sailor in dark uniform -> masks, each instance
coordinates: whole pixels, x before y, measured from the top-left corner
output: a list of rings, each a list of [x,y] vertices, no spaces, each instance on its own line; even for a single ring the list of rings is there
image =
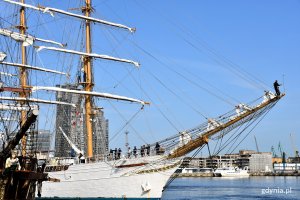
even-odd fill
[[[133,154],[136,159],[137,155],[137,150],[136,146],[134,146],[133,153]]]
[[[276,79],[275,82],[273,84],[275,91],[277,96],[280,96],[280,93],[279,86],[281,86],[281,83],[280,85]]]

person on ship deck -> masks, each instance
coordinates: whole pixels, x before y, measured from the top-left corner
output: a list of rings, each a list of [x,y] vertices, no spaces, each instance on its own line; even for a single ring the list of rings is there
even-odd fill
[[[133,153],[133,154],[136,159],[137,155],[137,150],[136,146],[134,146]]]
[[[280,94],[279,86],[281,86],[281,83],[280,85],[276,79],[275,82],[273,84],[275,91],[277,96],[280,96],[281,92]]]
[[[160,146],[158,142],[157,141],[155,146],[156,154],[159,155],[160,151],[159,153],[160,149]]]

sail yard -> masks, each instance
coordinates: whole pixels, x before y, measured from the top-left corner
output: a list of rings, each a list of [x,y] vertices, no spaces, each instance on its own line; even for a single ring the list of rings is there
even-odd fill
[[[18,11],[17,15],[20,19],[20,24],[15,24],[14,15],[5,13],[12,22],[4,21],[0,28],[0,38],[5,48],[0,50],[0,64],[2,68],[1,76],[5,77],[0,88],[0,96],[3,126],[2,145],[9,148],[2,148],[2,171],[5,172],[4,162],[13,152],[8,152],[16,147],[20,161],[31,158],[27,165],[21,162],[21,168],[12,172],[12,176],[2,179],[2,194],[24,197],[24,190],[13,194],[7,185],[13,176],[29,170],[32,175],[24,176],[31,184],[26,188],[28,200],[36,195],[48,197],[100,197],[111,198],[130,197],[134,198],[161,197],[162,189],[169,184],[168,180],[187,154],[196,155],[202,148],[213,140],[228,137],[234,129],[240,134],[248,129],[252,130],[251,124],[255,127],[285,94],[275,95],[265,89],[263,96],[249,103],[241,103],[249,97],[237,100],[224,92],[219,93],[199,84],[200,79],[194,80],[195,75],[185,70],[185,66],[177,68],[174,63],[170,64],[130,39],[129,44],[133,46],[137,52],[158,65],[144,69],[136,55],[132,56],[125,47],[125,56],[120,56],[116,51],[130,34],[135,33],[136,29],[129,26],[96,18],[94,6],[90,0],[86,0],[83,5],[76,3],[77,8],[63,4],[64,9],[22,1],[3,0],[2,4],[9,5],[8,11]],[[32,145],[38,137],[38,129],[42,126],[51,129],[56,135],[55,159],[43,159],[44,165],[37,164],[37,148]],[[198,96],[192,96],[201,91],[223,103],[231,111],[216,117],[204,112]],[[142,145],[131,149],[127,140],[125,149],[115,148],[109,143],[121,139],[120,134],[129,128]],[[109,29],[109,36],[118,43],[113,45],[113,50],[106,54],[99,45],[99,35],[94,32]],[[184,125],[175,118],[191,113],[186,111],[186,107],[197,115],[197,120],[190,118],[193,123],[200,124],[194,128],[186,128],[192,124]],[[160,124],[160,139],[156,138],[153,133],[146,136],[145,132],[152,132],[148,125],[148,117]],[[113,135],[108,134],[108,121],[105,120],[104,111],[108,113],[114,112],[109,119],[113,121]],[[120,42],[111,32],[121,29],[124,41]],[[38,123],[31,119],[38,109],[40,113]],[[182,113],[174,114],[168,110],[168,104]],[[265,84],[258,81],[253,84],[257,84],[261,93],[261,88],[266,89]],[[134,184],[131,188],[124,189],[127,182]],[[108,185],[116,185],[117,190],[108,189]],[[17,136],[12,145],[8,142],[13,136]],[[146,119],[146,126],[140,124],[141,118]],[[181,87],[192,92],[189,96]],[[167,92],[155,91],[159,87]],[[89,196],[83,191],[92,191]],[[113,69],[120,65],[122,69]],[[18,143],[22,135],[22,144]],[[26,11],[31,14],[26,18]],[[154,114],[152,106],[157,109]],[[177,102],[184,104],[182,108]],[[129,85],[129,89],[122,85]],[[100,187],[95,191],[93,187]],[[35,191],[36,184],[39,189]],[[145,75],[151,77],[151,81]],[[170,85],[166,84],[170,80]],[[15,78],[19,75],[20,79]]]

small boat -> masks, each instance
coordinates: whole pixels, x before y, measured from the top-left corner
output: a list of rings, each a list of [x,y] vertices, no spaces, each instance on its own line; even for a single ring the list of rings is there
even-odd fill
[[[248,168],[249,167],[243,167],[245,168],[241,169],[237,167],[226,167],[222,168],[219,168],[214,171],[214,176],[221,177],[249,177]]]
[[[25,3],[25,0],[16,1],[10,0],[2,0],[0,4],[1,11],[0,16],[0,75],[8,77],[0,79],[0,199],[32,199],[36,197],[77,199],[81,198],[154,199],[160,199],[163,191],[175,178],[169,179],[181,164],[185,156],[191,152],[198,153],[210,140],[221,139],[232,130],[264,117],[285,94],[278,95],[265,91],[264,95],[249,103],[240,103],[229,111],[214,118],[208,118],[196,110],[206,120],[194,127],[182,130],[177,129],[164,113],[158,109],[166,120],[175,128],[176,132],[157,141],[143,141],[142,146],[131,155],[127,151],[127,156],[122,156],[121,150],[109,151],[109,142],[123,130],[138,113],[124,118],[123,113],[116,110],[126,123],[112,138],[104,128],[107,124],[99,123],[97,116],[102,108],[102,104],[111,104],[110,100],[122,101],[142,104],[138,111],[143,110],[145,105],[150,105],[147,101],[94,90],[97,78],[101,78],[94,69],[100,62],[95,59],[129,64],[137,68],[141,65],[136,61],[100,54],[99,41],[93,41],[91,35],[100,36],[90,32],[95,29],[99,29],[100,24],[117,29],[122,29],[128,33],[133,33],[136,29],[117,23],[110,22],[92,17],[94,9],[91,0],[87,0],[77,8],[65,3],[58,4],[61,8],[48,7],[49,1],[41,1],[35,5]],[[37,168],[37,145],[38,127],[49,128],[63,139],[56,143],[56,157],[53,161],[44,159]],[[23,167],[19,170],[12,170],[6,177],[1,173],[8,170],[5,164],[10,152],[18,145],[22,153]],[[64,151],[73,150],[77,155],[66,158],[58,154],[58,146],[63,146]],[[31,110],[42,110],[41,120],[36,120],[37,115],[31,115]],[[119,85],[129,73],[122,75],[122,71],[114,71],[121,75],[119,80],[115,79]],[[147,96],[152,99],[142,88],[140,84],[136,84],[138,89],[142,92],[141,96]],[[57,42],[48,37],[49,30],[54,33],[53,38],[61,38]],[[142,48],[137,48],[153,59],[162,63]],[[231,175],[246,174],[236,170],[226,172]],[[53,65],[54,61],[58,70],[42,67]],[[57,119],[54,124],[49,122],[55,117],[51,113],[56,113]],[[182,77],[194,85],[195,81]],[[162,81],[153,76],[160,84],[164,85]],[[21,22],[16,24],[17,16]],[[120,41],[111,34],[116,42]],[[43,26],[49,23],[49,29]],[[112,68],[105,63],[105,68]],[[177,98],[182,97],[173,92]],[[56,105],[50,113],[51,106]],[[15,130],[19,130],[20,134],[16,134]],[[72,12],[66,11],[71,9],[76,11]],[[46,52],[41,55],[37,52]],[[35,189],[38,185],[37,195]],[[25,14],[25,10],[31,17]],[[62,19],[63,23],[57,23]],[[137,78],[141,74],[137,72]],[[104,84],[101,88],[107,88]],[[141,133],[146,132],[142,128]],[[16,139],[10,140],[16,135]],[[157,104],[154,99],[153,105]],[[64,39],[68,41],[59,42]],[[14,31],[18,28],[19,32]]]

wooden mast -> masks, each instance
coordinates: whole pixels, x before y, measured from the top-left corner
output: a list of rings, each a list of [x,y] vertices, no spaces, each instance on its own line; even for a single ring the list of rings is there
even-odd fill
[[[85,98],[86,127],[87,139],[87,157],[92,159],[93,155],[93,140],[92,119],[91,114],[92,116],[92,99],[91,95],[86,95]],[[85,88],[84,86],[85,91],[91,91],[93,90],[93,86],[91,62],[91,57],[87,56],[84,59],[84,73],[85,78],[84,83],[85,81]],[[90,21],[86,19],[86,53],[91,53],[91,32]],[[86,0],[85,3],[85,8],[83,8],[83,12],[85,12],[85,16],[89,17],[92,10],[91,4],[91,0]]]
[[[26,92],[25,92],[27,88],[27,72],[25,67],[21,67],[20,70],[20,87],[21,87],[23,91],[19,93],[19,96],[25,98],[26,98]],[[26,26],[25,11],[25,7],[21,7],[20,12],[20,23],[19,27],[20,33],[25,35],[27,27]],[[27,64],[26,53],[26,47],[22,45],[21,46],[21,52],[22,64],[25,65]],[[22,139],[22,156],[25,156],[26,154],[26,136],[24,135]],[[26,111],[22,111],[21,114],[21,125],[23,125],[25,123],[27,115],[27,113]],[[25,3],[24,0],[20,0],[21,3]],[[24,104],[25,102],[21,103]]]

